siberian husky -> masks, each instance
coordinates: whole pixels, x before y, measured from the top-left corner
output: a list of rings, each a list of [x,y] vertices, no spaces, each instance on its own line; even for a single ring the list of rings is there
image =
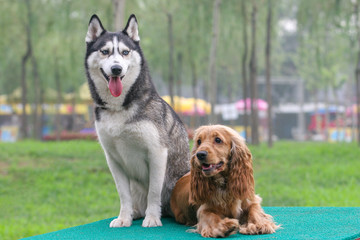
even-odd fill
[[[153,85],[146,62],[139,44],[138,24],[135,15],[131,15],[124,30],[119,32],[109,32],[105,30],[99,18],[94,14],[90,20],[85,40],[87,44],[85,62],[85,67],[90,91],[95,104],[95,126],[98,137],[105,154],[108,165],[114,179],[120,199],[120,212],[117,218],[110,223],[110,227],[126,227],[131,225],[133,219],[145,217],[142,223],[142,227],[151,227],[162,226],[161,215],[166,216],[172,215],[169,203],[172,189],[179,178],[189,171],[189,148],[187,134],[184,126],[179,118],[173,110],[158,94]]]

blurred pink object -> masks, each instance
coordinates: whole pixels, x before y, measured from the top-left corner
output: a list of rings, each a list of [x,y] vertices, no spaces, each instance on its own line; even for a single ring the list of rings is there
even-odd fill
[[[192,109],[186,110],[182,112],[183,115],[190,116],[198,115],[199,116],[205,116],[206,114],[205,110],[201,108],[198,107],[196,112],[194,106]]]
[[[349,116],[353,114],[356,114],[357,112],[357,106],[358,105],[354,104],[351,106],[346,108],[346,115]]]
[[[255,100],[255,103],[257,103],[258,109],[259,110],[263,110],[261,111],[267,110],[268,106],[267,102],[261,99],[259,99]],[[244,110],[245,106],[245,101],[242,99],[235,103],[236,108],[239,110]],[[247,110],[250,110],[251,108],[251,99],[249,98],[246,99]]]

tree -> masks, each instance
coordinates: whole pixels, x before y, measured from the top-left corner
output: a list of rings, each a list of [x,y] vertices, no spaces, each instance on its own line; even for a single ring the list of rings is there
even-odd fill
[[[193,2],[188,2],[186,6],[189,10],[188,12],[189,16],[187,18],[193,20],[185,24],[188,28],[185,35],[184,45],[185,47],[184,52],[184,56],[187,60],[190,74],[189,75],[190,80],[191,78],[192,96],[194,99],[194,108],[195,112],[191,118],[190,123],[191,128],[197,127],[199,124],[199,117],[197,112],[199,95],[198,89],[199,83],[199,74],[201,77],[202,70],[206,69],[206,65],[202,59],[206,59],[208,52],[205,48],[201,48],[197,47],[196,48],[197,44],[202,45],[207,45],[204,28],[204,24],[208,22],[204,20],[208,17],[202,13],[205,7],[206,9],[205,3],[197,7],[197,3]],[[207,1],[206,3],[208,4],[211,2]],[[207,98],[206,94],[204,97]]]
[[[299,73],[305,80],[308,89],[313,92],[316,104],[320,101],[318,93],[323,92],[325,104],[325,124],[323,134],[327,140],[329,122],[330,90],[331,88],[336,96],[336,90],[342,86],[350,73],[348,68],[350,58],[347,49],[351,48],[348,39],[356,30],[351,29],[351,17],[353,13],[349,13],[349,3],[337,1],[326,3],[319,1],[315,2],[307,1],[302,1],[299,7],[298,16],[298,21],[300,45],[298,68]],[[317,132],[321,132],[321,122],[319,114],[316,115],[317,121]],[[335,104],[342,104],[335,98]],[[319,112],[317,106],[315,112]]]
[[[248,45],[247,28],[248,24],[247,17],[247,11],[245,3],[245,1],[241,1],[242,14],[243,26],[243,44],[242,65],[242,78],[243,94],[244,104],[245,102],[244,111],[244,124],[245,140],[248,136],[248,130],[247,132],[248,126],[248,117],[247,110],[248,108],[246,99],[248,98],[248,93],[247,95],[248,90],[247,85],[248,80],[247,71],[247,63]]]
[[[113,0],[114,18],[114,30],[116,31],[120,31],[125,27],[124,24],[124,20],[125,6],[126,0]]]
[[[169,70],[168,74],[169,74],[168,80],[169,86],[169,93],[171,101],[171,106],[174,107],[174,69],[173,65],[174,59],[174,50],[173,31],[173,26],[172,15],[169,11],[167,14],[168,26],[168,32],[169,52]]]
[[[266,56],[266,87],[268,107],[267,111],[268,129],[268,147],[272,147],[273,143],[272,138],[273,132],[272,111],[272,104],[271,83],[271,64],[270,60],[271,54],[271,37],[272,15],[272,9],[271,0],[268,0],[268,13],[267,22],[266,33],[267,31],[266,38],[266,50],[265,48]]]
[[[257,67],[256,44],[256,25],[257,11],[256,0],[253,0],[252,3],[251,27],[251,49],[250,66],[249,64],[250,70],[250,81],[251,103],[251,143],[255,145],[259,145],[258,119],[258,111],[257,102],[258,98],[257,85]]]
[[[37,139],[41,139],[42,130],[43,122],[42,124],[43,109],[42,105],[43,101],[43,93],[42,83],[40,79],[36,58],[35,59],[34,53],[32,53],[31,57],[33,76],[34,90],[34,94],[33,115],[33,137]]]
[[[177,92],[177,96],[180,98],[182,95],[182,87],[183,81],[182,83],[183,69],[183,58],[182,53],[179,52],[177,55],[177,75],[176,80]],[[182,118],[181,113],[177,113],[181,116],[179,117]],[[180,104],[180,101],[178,101],[178,104]]]
[[[26,63],[33,57],[33,53],[31,37],[31,23],[32,15],[30,3],[30,0],[25,1],[27,13],[27,19],[25,23],[26,37],[26,45],[27,49],[25,53],[22,58],[22,68],[21,86],[22,92],[21,96],[22,100],[22,119],[21,132],[22,138],[27,138],[28,136],[28,123],[27,119],[26,106],[28,102],[27,95],[26,71]]]
[[[62,97],[61,84],[59,70],[58,58],[55,53],[55,61],[54,65],[55,73],[54,71],[55,77],[54,75],[55,80],[57,95],[55,109],[55,118],[56,136],[56,140],[59,141],[60,139],[62,129],[61,124],[60,108],[60,104],[61,104],[63,99]]]
[[[209,98],[210,100],[211,108],[210,123],[215,124],[217,120],[216,121],[216,116],[214,110],[217,99],[217,88],[216,67],[216,60],[217,46],[219,31],[219,24],[220,6],[221,0],[214,0],[213,11],[213,16],[212,37],[210,50],[209,65],[209,74],[210,94]]]
[[[355,77],[356,95],[357,117],[357,134],[358,144],[360,148],[360,15],[359,2],[356,0],[354,4],[356,5],[354,7],[355,11],[356,23],[357,37],[358,47],[357,58],[357,62],[355,72],[356,79]]]

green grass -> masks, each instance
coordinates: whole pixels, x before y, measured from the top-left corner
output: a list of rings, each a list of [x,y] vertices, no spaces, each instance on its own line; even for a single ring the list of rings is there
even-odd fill
[[[113,180],[105,162],[104,155],[98,142],[76,142],[47,143],[35,142],[21,142],[13,144],[0,144],[0,239],[14,239],[39,234],[110,217],[116,215],[119,209],[119,201]]]
[[[40,142],[26,141],[10,144],[0,143],[0,239],[17,239],[87,223],[117,215],[119,210],[119,199],[101,148],[97,142],[85,141],[59,142]],[[256,147],[250,147],[254,157],[254,168],[256,183],[256,192],[262,196],[264,206],[360,206],[360,149],[354,144],[299,143],[293,142],[278,142],[272,150],[264,146]]]
[[[271,206],[360,206],[360,148],[353,144],[307,143],[285,142],[276,143],[274,149],[269,149],[264,146],[258,147],[250,147],[254,156],[254,167],[256,183],[256,192],[262,196],[264,205]]]

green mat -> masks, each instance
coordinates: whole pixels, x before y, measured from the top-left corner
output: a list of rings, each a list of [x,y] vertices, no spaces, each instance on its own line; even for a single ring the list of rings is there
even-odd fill
[[[355,239],[360,238],[360,207],[348,207],[344,208],[334,207],[264,207],[265,212],[271,214],[274,218],[276,222],[282,225],[282,229],[273,234],[252,236],[237,234],[231,235],[228,239]],[[153,228],[141,228],[142,220],[135,220],[130,228],[109,228],[109,224],[113,218],[107,219],[88,224],[32,237],[26,239],[30,240],[53,239],[127,239],[135,240],[138,239],[167,239],[203,239],[200,234],[186,232],[189,227],[178,224],[171,218],[162,218],[163,227]]]

